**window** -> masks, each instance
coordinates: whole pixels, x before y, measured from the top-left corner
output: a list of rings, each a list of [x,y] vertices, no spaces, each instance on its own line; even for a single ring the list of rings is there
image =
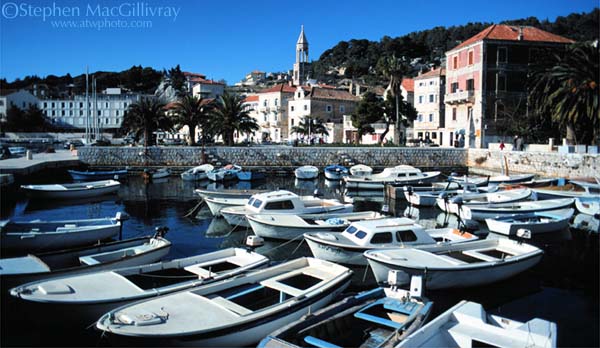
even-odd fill
[[[474,51],[469,51],[468,54],[468,65],[473,65],[474,63]]]
[[[419,104],[422,104],[423,102],[423,97],[421,94],[419,97]]]
[[[105,108],[109,108],[109,104],[107,101],[105,104]]]
[[[382,233],[377,233],[372,237],[370,242],[373,244],[379,244],[392,243],[392,233],[388,232],[384,232]]]
[[[474,89],[474,79],[469,79],[467,80],[466,81],[466,89],[469,91],[473,91]]]
[[[429,114],[429,122],[433,122],[433,114]]]
[[[345,107],[344,105],[340,105],[339,109],[340,113],[344,113],[345,111]]]
[[[83,110],[80,110],[79,116],[83,116],[84,112],[83,114]]]
[[[278,99],[277,97],[274,101],[274,106],[278,106]]]
[[[455,121],[457,120],[457,108],[453,108],[452,111],[452,120]]]
[[[497,74],[497,91],[506,91],[506,76]]]
[[[432,79],[429,83],[429,85],[435,85],[435,81],[433,80]]]
[[[367,233],[361,230],[357,231],[359,232],[356,232],[355,236],[359,239],[363,239],[367,234]]]
[[[432,132],[431,137],[432,139],[436,139],[437,137],[437,133],[436,132]]]
[[[332,107],[331,105],[327,105],[326,108],[326,112],[330,113],[331,111],[332,113]]]
[[[56,114],[54,110],[52,110],[52,116],[56,116]]]
[[[70,109],[71,108],[73,107],[73,103],[71,101],[69,104]]]
[[[47,108],[47,102],[44,102],[43,105],[44,108]],[[0,101],[1,104],[0,105],[3,105],[3,101]]]
[[[295,124],[294,120],[295,121],[292,117],[291,122],[291,126],[294,126]]]
[[[65,110],[62,110],[61,112],[61,116],[65,116],[66,115]]]
[[[293,113],[294,109],[294,106],[291,106],[291,110]]]
[[[108,124],[109,123],[109,119],[107,118],[105,118],[105,124]]]
[[[308,106],[306,105],[304,105],[304,110],[307,111],[308,110]]]
[[[288,200],[284,201],[274,202],[268,202],[265,206],[265,210],[286,210],[293,209],[294,207],[292,202]]]
[[[73,110],[70,110],[69,112],[69,116],[73,116]]]
[[[435,97],[434,94],[429,94],[429,103],[433,103],[435,101]]]
[[[458,91],[459,86],[458,82],[453,82],[455,83],[451,83],[451,93],[454,93]]]
[[[419,85],[419,86],[423,86],[426,84],[424,82],[420,82]]]
[[[458,68],[458,55],[455,55],[452,60],[452,66],[453,70],[459,69]]]
[[[83,108],[83,104],[81,101],[79,104],[80,109],[81,108]]]
[[[357,228],[356,227],[351,225],[352,226],[350,226],[344,231],[347,233],[352,234],[357,231]]]
[[[261,200],[257,199],[256,198],[252,205],[253,207],[258,208],[261,206],[262,202]]]
[[[396,234],[396,238],[398,242],[413,242],[417,240],[417,237],[413,231],[409,230],[406,230],[402,231],[397,231]]]
[[[119,116],[119,110],[116,110],[116,116]]]
[[[506,63],[507,61],[507,48],[505,47],[499,47],[497,53],[497,63]]]
[[[267,100],[264,100],[263,102],[263,106],[266,107],[267,105]]]
[[[301,98],[301,92],[298,92],[298,93],[297,97],[300,98]]]
[[[61,108],[64,108],[65,106],[65,102],[61,102]]]
[[[56,107],[55,106],[55,104],[53,101],[51,104],[52,108]]]
[[[418,119],[417,117],[418,122],[422,122],[423,121],[423,117],[422,114],[418,114]]]

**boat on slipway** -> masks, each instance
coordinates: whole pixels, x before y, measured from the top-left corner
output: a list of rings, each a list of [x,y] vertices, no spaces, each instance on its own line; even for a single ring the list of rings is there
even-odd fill
[[[552,348],[557,346],[557,325],[553,322],[535,318],[524,323],[503,317],[486,313],[482,305],[478,303],[463,300],[427,323],[427,324],[415,331],[399,343],[395,348],[432,347],[458,347],[462,348],[473,347],[526,348]]]
[[[342,266],[312,258],[299,258],[282,264],[213,283],[186,291],[181,291],[171,294],[117,308],[105,314],[98,320],[96,327],[103,331],[111,344],[141,346],[164,346],[237,347],[254,345],[273,331],[325,306],[346,289],[351,281],[352,271]]]
[[[98,181],[66,184],[27,185],[21,185],[21,188],[28,194],[34,197],[46,198],[69,199],[94,197],[116,192],[120,186],[120,182],[115,180],[104,180]]]
[[[78,275],[61,277],[24,284],[12,289],[9,294],[19,299],[33,313],[49,313],[54,311],[67,312],[70,318],[61,318],[59,325],[65,326],[67,319],[70,325],[88,326],[90,322],[96,321],[101,315],[117,307],[137,301],[209,284],[216,281],[236,276],[268,264],[269,259],[257,253],[238,248],[228,248],[205,254],[167,261],[107,271],[99,271]],[[51,324],[53,317],[41,316],[34,318],[46,324]]]

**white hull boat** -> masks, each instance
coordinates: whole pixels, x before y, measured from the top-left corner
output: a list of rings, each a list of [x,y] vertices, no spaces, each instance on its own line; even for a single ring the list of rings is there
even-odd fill
[[[393,183],[396,185],[423,182],[430,182],[436,178],[441,174],[439,171],[431,172],[422,172],[418,169],[411,166],[401,165],[390,168],[386,168],[380,173],[362,177],[348,176],[343,179],[347,189],[382,189],[386,183]]]
[[[559,231],[568,228],[570,219],[574,213],[574,209],[569,209],[546,211],[509,215],[492,218],[486,218],[485,221],[490,231],[501,234],[512,236],[516,235],[519,230],[525,231],[529,231],[529,235]]]
[[[314,166],[306,165],[295,169],[294,174],[295,172],[295,177],[299,179],[313,179],[317,178],[319,174],[319,170],[318,168]]]
[[[486,193],[465,193],[461,195],[458,195],[452,198],[442,196],[436,199],[437,206],[443,211],[459,215],[459,207],[480,205],[486,205],[492,203],[506,203],[515,202],[527,199],[531,196],[531,190],[527,188],[521,189],[508,190]]]
[[[249,200],[245,198],[221,198],[217,197],[215,198],[206,198],[204,199],[207,204],[212,215],[216,217],[221,216],[220,210],[228,207],[239,206],[244,206]]]
[[[480,304],[463,300],[408,336],[398,344],[395,348],[436,347],[453,347],[468,348],[476,346],[490,346],[502,348],[554,348],[557,344],[557,324],[539,318],[535,318],[524,323],[495,315],[487,314]]]
[[[524,182],[532,180],[535,175],[536,174],[516,174],[514,175],[501,175],[497,176],[489,177],[489,184],[493,184],[495,185],[505,183],[515,183]]]
[[[421,296],[421,287],[411,284],[410,291],[396,288],[378,288],[348,297],[317,312],[306,316],[270,334],[259,343],[258,348],[293,348],[310,346],[321,347],[373,347],[380,346],[384,341],[386,347],[393,347],[400,341],[402,337],[422,326],[427,319],[431,311],[433,303]]]
[[[72,325],[88,326],[90,322],[95,321],[103,314],[117,307],[139,300],[152,298],[230,278],[267,265],[269,261],[265,256],[239,248],[229,248],[205,254],[168,261],[108,271],[102,271],[72,276],[61,277],[29,283],[11,289],[11,295],[18,298],[34,312],[41,313],[50,313],[52,309],[69,313],[69,318],[61,318],[60,325],[67,328],[66,319]],[[48,324],[54,318],[41,316],[40,320]]]
[[[575,216],[572,226],[573,228],[585,231],[596,233],[600,233],[600,217],[580,213]]]
[[[533,192],[537,195],[538,199],[544,199],[567,198],[578,198],[591,199],[599,197],[599,193],[592,193],[587,190],[581,190],[578,186],[570,185],[566,185],[564,186],[558,186],[546,187],[532,188]]]
[[[593,216],[600,213],[600,196],[593,198],[577,198],[575,201],[575,205],[578,211],[581,213]]]
[[[295,215],[281,214],[263,214],[249,215],[246,217],[255,235],[265,238],[287,240],[297,239],[307,232],[340,232],[347,228],[353,222],[363,220],[383,218],[384,216],[377,212],[371,211],[365,212],[312,214]]]
[[[493,186],[482,188],[473,185],[467,189],[439,189],[431,191],[413,191],[411,186],[404,186],[404,196],[407,201],[414,206],[429,207],[436,205],[436,201],[442,194],[449,197],[466,194],[477,194],[494,192],[498,190],[498,186]]]
[[[183,291],[145,301],[138,302],[112,310],[99,319],[96,326],[106,334],[112,343],[140,346],[177,346],[218,347],[249,346],[257,343],[271,332],[298,319],[309,312],[313,312],[325,306],[348,286],[351,280],[352,271],[344,267],[327,262],[310,258],[300,258],[279,265],[227,280],[216,282],[187,291]]]
[[[194,192],[204,199],[209,198],[237,198],[235,199],[242,198],[249,199],[253,195],[268,192],[268,190],[248,189],[250,190],[240,189],[234,189],[218,190],[220,191],[209,189],[195,189]]]
[[[340,233],[330,232],[305,233],[304,236],[313,254],[316,258],[349,265],[367,265],[366,259],[362,256],[365,251],[375,249],[384,249],[434,244],[460,243],[478,239],[477,236],[451,228],[433,229],[426,229],[407,218],[385,218],[387,219],[365,220],[352,223],[345,231]]]
[[[169,177],[171,174],[170,169],[168,168],[159,168],[159,169],[155,171],[151,174],[153,180]]]
[[[324,169],[324,174],[326,179],[331,180],[340,180],[344,177],[348,175],[348,170],[346,167],[338,165],[329,165],[331,166],[326,166]]]
[[[110,238],[118,234],[121,227],[121,213],[119,213],[113,218],[105,218],[78,220],[38,221],[11,221],[9,220],[0,222],[0,244],[3,250],[23,250],[29,252],[33,252],[41,250],[54,250],[74,247],[92,243]]]
[[[464,243],[458,243],[442,245],[430,245],[417,248],[399,248],[367,251],[364,255],[367,259],[377,281],[381,283],[387,280],[387,274],[391,269],[403,272],[402,283],[407,283],[413,275],[423,275],[426,289],[440,289],[466,287],[483,285],[506,279],[522,272],[536,265],[542,259],[543,251],[537,247],[509,239],[487,239]]]
[[[357,177],[363,177],[372,175],[373,169],[370,167],[362,164],[358,164],[353,166],[349,168],[350,175]]]
[[[161,237],[142,237],[96,245],[43,253],[21,257],[0,259],[0,278],[3,291],[16,286],[29,282],[52,277],[72,275],[139,265],[157,261],[169,253],[171,242]]]
[[[120,182],[115,180],[102,180],[82,183],[64,184],[32,185],[23,185],[20,187],[30,195],[36,197],[65,199],[86,198],[117,192],[120,186]]]
[[[348,213],[353,211],[353,205],[340,203],[339,201],[332,199],[325,199],[309,196],[299,196],[289,191],[281,190],[256,195],[252,196],[244,206],[238,207],[221,208],[221,214],[231,226],[251,227],[245,215],[258,214],[308,214],[331,213]]]
[[[207,173],[213,171],[215,167],[210,164],[204,164],[190,169],[186,171],[181,174],[181,178],[185,181],[197,181],[207,179]]]
[[[213,170],[207,173],[207,178],[212,181],[224,181],[237,180],[237,173],[242,171],[242,167],[234,164],[229,164],[224,167],[219,169]]]
[[[516,214],[521,214],[557,210],[568,208],[574,204],[574,199],[570,198],[563,198],[559,199],[555,199],[535,201],[523,201],[507,203],[502,203],[483,205],[462,205],[460,208],[460,217],[464,219],[472,219],[482,221],[488,218],[494,218],[500,216],[504,216]]]

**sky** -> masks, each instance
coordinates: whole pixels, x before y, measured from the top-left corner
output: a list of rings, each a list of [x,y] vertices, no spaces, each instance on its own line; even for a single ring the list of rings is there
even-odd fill
[[[353,39],[379,40],[384,36],[394,37],[439,26],[461,25],[470,22],[496,22],[533,16],[552,21],[558,16],[587,12],[598,6],[598,0],[464,0],[442,1],[400,0],[378,1],[352,0],[336,1],[322,0],[282,1],[266,0],[244,1],[148,0],[141,1],[115,0],[62,0],[50,1],[28,0],[1,0],[0,5],[0,76],[10,81],[30,75],[38,76],[71,74],[75,76],[85,72],[87,65],[90,71],[122,71],[136,64],[163,70],[180,64],[182,70],[205,74],[208,78],[225,80],[230,84],[238,83],[249,71],[258,70],[269,72],[291,70],[295,59],[295,44],[303,24],[309,44],[309,60],[316,60],[327,49],[342,41]]]

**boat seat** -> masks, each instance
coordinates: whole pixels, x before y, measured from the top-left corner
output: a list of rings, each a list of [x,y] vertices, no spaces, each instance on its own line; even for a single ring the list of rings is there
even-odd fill
[[[246,315],[253,313],[252,311],[231,301],[219,296],[217,296],[210,299],[213,303],[218,305],[221,307],[241,316]]]
[[[320,339],[312,336],[306,336],[305,335],[304,340],[307,344],[320,348],[340,348],[342,347],[336,345]]]
[[[487,262],[500,261],[498,258],[483,254],[475,250],[471,250],[467,251],[463,251],[463,254],[479,259],[480,259]]]
[[[119,258],[127,257],[132,256],[137,254],[136,248],[130,248],[128,249],[111,251],[102,253],[95,254],[84,256],[79,257],[79,260],[82,265],[93,265],[98,264],[104,262],[115,260]]]

